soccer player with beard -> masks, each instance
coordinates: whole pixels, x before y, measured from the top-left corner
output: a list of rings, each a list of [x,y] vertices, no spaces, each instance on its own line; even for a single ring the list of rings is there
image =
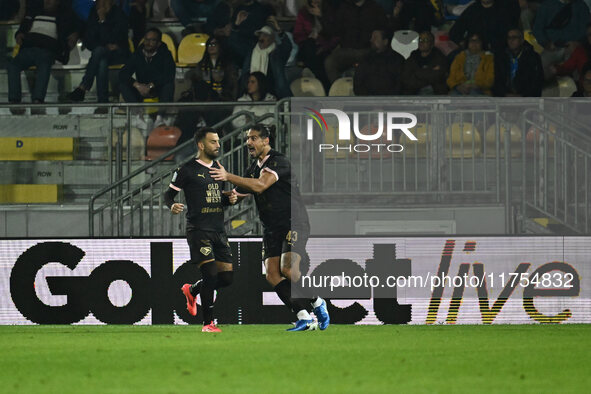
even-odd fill
[[[169,188],[164,195],[165,202],[173,214],[180,214],[184,209],[184,204],[174,202],[174,198],[181,188],[184,192],[188,208],[187,215],[187,240],[190,250],[191,262],[197,264],[202,274],[202,279],[193,285],[185,284],[181,289],[187,300],[187,309],[194,317],[197,313],[196,297],[200,293],[204,323],[202,332],[221,332],[213,319],[214,297],[214,290],[231,285],[233,277],[232,256],[224,227],[223,207],[237,202],[235,193],[223,191],[224,183],[211,177],[209,169],[218,168],[219,162],[214,161],[219,155],[220,144],[217,132],[211,128],[202,128],[196,132],[194,137],[199,151],[198,156],[181,167],[174,173]]]
[[[295,326],[287,331],[302,331],[316,329],[316,324],[307,310],[312,306],[318,319],[318,326],[322,331],[328,327],[330,320],[325,301],[319,297],[311,298],[293,297],[291,287],[301,279],[299,267],[302,258],[307,258],[306,245],[310,231],[308,216],[294,175],[291,170],[291,163],[284,155],[272,149],[270,143],[271,131],[269,126],[258,124],[248,130],[246,142],[250,156],[255,160],[246,171],[245,178],[227,172],[220,164],[218,168],[212,167],[209,171],[216,181],[228,181],[237,186],[235,190],[239,199],[253,193],[264,230],[263,241],[266,278],[285,305],[297,314],[298,321]]]

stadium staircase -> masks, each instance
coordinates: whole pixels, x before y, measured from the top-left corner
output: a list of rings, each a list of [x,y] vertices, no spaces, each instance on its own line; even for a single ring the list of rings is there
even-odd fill
[[[93,194],[89,203],[89,236],[182,236],[185,232],[185,215],[171,215],[163,200],[163,194],[168,188],[172,175],[176,168],[191,160],[194,160],[196,149],[194,141],[191,139],[141,166],[120,179]],[[275,116],[270,113],[255,119],[250,111],[238,111],[212,127],[228,130],[220,139],[221,151],[219,158],[228,170],[241,174],[249,160],[244,149],[243,129]],[[249,199],[244,203],[227,209],[225,221],[228,233],[234,235],[243,235],[247,233],[260,231],[254,208],[253,201]],[[237,129],[231,122],[243,116],[247,118],[247,123]],[[184,196],[181,191],[179,201],[184,202]],[[170,165],[172,156],[175,158],[174,165]]]

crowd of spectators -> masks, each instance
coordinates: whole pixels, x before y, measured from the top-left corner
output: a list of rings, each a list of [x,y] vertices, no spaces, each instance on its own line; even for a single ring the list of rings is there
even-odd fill
[[[201,32],[209,34],[205,55],[194,71],[191,89],[182,95],[182,100],[233,101],[269,101],[291,96],[290,82],[299,76],[304,68],[321,81],[327,92],[332,83],[343,75],[353,75],[355,95],[448,95],[540,96],[544,83],[558,75],[570,75],[578,83],[578,95],[585,95],[586,72],[591,54],[590,10],[584,0],[547,0],[537,3],[532,0],[477,0],[468,5],[451,26],[445,17],[447,1],[406,0],[172,0],[165,15],[176,15],[185,29],[182,33]],[[26,7],[21,25],[15,37],[20,51],[7,64],[9,103],[21,103],[20,72],[34,65],[36,77],[31,96],[34,103],[44,103],[51,67],[55,61],[65,63],[70,49],[80,40],[92,53],[82,82],[66,98],[71,102],[80,102],[96,80],[98,103],[109,101],[108,66],[122,64],[118,87],[125,102],[137,102],[151,97],[163,102],[174,101],[175,64],[157,28],[146,29],[147,0],[26,0]],[[418,48],[406,59],[391,48],[393,33],[401,28],[419,31]],[[458,46],[451,54],[439,49],[433,32],[448,28],[447,36]],[[18,0],[5,0],[3,19],[19,13]],[[300,8],[287,25],[278,23],[277,13],[295,9],[294,5]],[[524,28],[529,29],[543,50],[540,56],[524,38]],[[293,72],[294,57],[297,52],[299,74]],[[155,11],[161,0],[153,0],[152,6]]]

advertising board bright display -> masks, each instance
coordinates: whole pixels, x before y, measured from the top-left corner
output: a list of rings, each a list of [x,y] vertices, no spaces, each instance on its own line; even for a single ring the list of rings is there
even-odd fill
[[[330,299],[331,322],[338,324],[498,324],[557,323],[591,323],[591,289],[587,281],[591,273],[591,237],[410,237],[400,238],[378,237],[344,237],[340,238],[311,238],[308,243],[309,264],[304,264],[302,284],[309,291]],[[199,276],[197,268],[189,262],[189,251],[185,239],[116,239],[0,240],[0,324],[200,324],[201,315],[188,315],[180,288],[183,283],[193,283]],[[294,319],[266,282],[261,257],[261,241],[258,237],[229,239],[235,258],[235,279],[233,285],[218,294],[217,307],[219,323],[232,324],[287,323]]]

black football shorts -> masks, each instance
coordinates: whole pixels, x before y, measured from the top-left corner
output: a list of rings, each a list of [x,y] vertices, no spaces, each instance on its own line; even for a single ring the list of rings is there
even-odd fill
[[[307,255],[306,250],[306,246],[309,236],[309,230],[300,230],[295,228],[291,230],[268,231],[263,234],[263,260],[273,257],[278,257],[287,252],[294,252],[303,257]]]
[[[222,232],[198,230],[189,230],[187,233],[187,241],[190,249],[191,261],[192,263],[199,264],[205,261],[214,260],[227,263],[232,263],[233,259],[230,246],[226,234]]]

